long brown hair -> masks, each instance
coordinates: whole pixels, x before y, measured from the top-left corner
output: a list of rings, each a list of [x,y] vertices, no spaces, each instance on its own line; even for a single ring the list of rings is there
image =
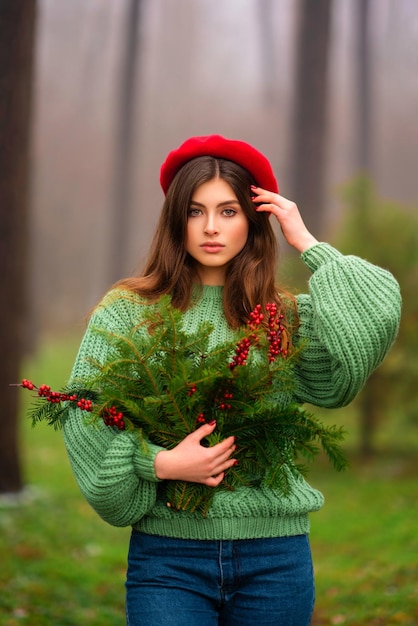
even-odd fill
[[[278,255],[277,240],[270,223],[268,214],[255,212],[249,186],[256,183],[247,171],[234,162],[207,156],[202,156],[189,161],[177,173],[169,187],[152,243],[148,259],[141,275],[122,280],[116,285],[134,291],[153,302],[165,294],[171,294],[173,306],[183,311],[191,305],[193,288],[198,280],[194,260],[185,249],[188,215],[193,194],[197,186],[216,178],[221,178],[231,186],[249,222],[249,230],[246,244],[239,254],[227,266],[223,294],[225,315],[230,327],[236,328],[246,323],[250,312],[258,303],[264,307],[268,302],[276,302],[285,314],[284,298],[289,306],[293,299],[277,287],[275,279]]]

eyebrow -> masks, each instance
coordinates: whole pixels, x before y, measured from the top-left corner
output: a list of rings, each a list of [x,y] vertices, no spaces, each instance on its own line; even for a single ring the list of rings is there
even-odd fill
[[[235,199],[230,200],[224,201],[218,204],[217,207],[229,206],[232,204],[241,206],[240,205],[239,201]],[[205,208],[205,204],[197,202],[193,200],[191,200],[190,204],[196,206]]]

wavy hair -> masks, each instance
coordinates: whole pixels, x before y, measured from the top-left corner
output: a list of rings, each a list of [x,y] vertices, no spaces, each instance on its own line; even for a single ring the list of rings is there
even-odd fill
[[[116,285],[136,292],[151,301],[155,301],[164,294],[171,295],[173,305],[184,312],[191,305],[194,285],[199,282],[194,260],[186,250],[187,223],[192,196],[197,186],[219,177],[231,186],[249,222],[248,238],[243,249],[227,266],[223,294],[224,312],[229,325],[234,329],[248,322],[249,314],[258,303],[264,308],[268,302],[276,302],[285,315],[289,306],[295,310],[294,297],[278,287],[275,280],[278,257],[278,247],[277,240],[270,223],[268,213],[255,212],[250,193],[250,185],[256,184],[248,171],[232,161],[206,156],[202,156],[189,161],[178,171],[169,188],[155,232],[147,261],[141,275],[122,280]]]

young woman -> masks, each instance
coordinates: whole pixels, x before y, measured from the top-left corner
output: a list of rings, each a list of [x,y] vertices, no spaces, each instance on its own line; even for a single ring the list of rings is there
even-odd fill
[[[294,402],[337,408],[350,402],[385,356],[396,336],[400,314],[399,287],[390,273],[356,257],[344,256],[327,243],[319,243],[306,228],[296,205],[279,194],[277,183],[268,160],[249,144],[216,136],[191,138],[169,154],[161,169],[161,185],[166,196],[147,264],[141,276],[124,280],[108,293],[93,313],[71,376],[91,377],[91,357],[103,362],[112,348],[92,328],[102,328],[126,336],[136,323],[147,302],[154,303],[164,294],[170,294],[172,304],[182,312],[182,327],[192,335],[205,319],[215,326],[210,338],[212,347],[234,336],[234,331],[245,324],[254,306],[275,301],[281,310],[294,345],[304,344],[295,368]],[[145,453],[131,432],[87,426],[79,409],[73,408],[65,425],[65,440],[74,473],[85,497],[103,519],[116,526],[132,526],[127,575],[127,618],[129,626],[257,625],[308,626],[314,602],[314,579],[308,538],[309,526],[308,514],[321,508],[324,498],[302,478],[293,478],[291,494],[285,497],[266,487],[242,487],[232,491],[217,489],[236,460],[233,455],[238,444],[231,436],[209,448],[200,444],[217,426],[213,423],[203,425],[170,450],[149,443]],[[297,250],[312,273],[308,293],[292,299],[275,284],[277,242],[269,221],[277,218],[286,241]],[[213,487],[216,493],[207,515],[171,510],[163,497],[165,482],[180,479]],[[278,411],[286,400],[277,397]]]

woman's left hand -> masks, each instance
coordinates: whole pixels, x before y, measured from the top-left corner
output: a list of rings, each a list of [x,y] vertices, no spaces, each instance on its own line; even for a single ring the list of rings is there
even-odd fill
[[[255,205],[261,205],[254,208],[259,212],[267,212],[274,215],[279,223],[283,234],[288,244],[293,247],[301,253],[319,241],[309,232],[304,223],[296,204],[280,195],[263,189],[259,187],[252,186],[251,191]]]

